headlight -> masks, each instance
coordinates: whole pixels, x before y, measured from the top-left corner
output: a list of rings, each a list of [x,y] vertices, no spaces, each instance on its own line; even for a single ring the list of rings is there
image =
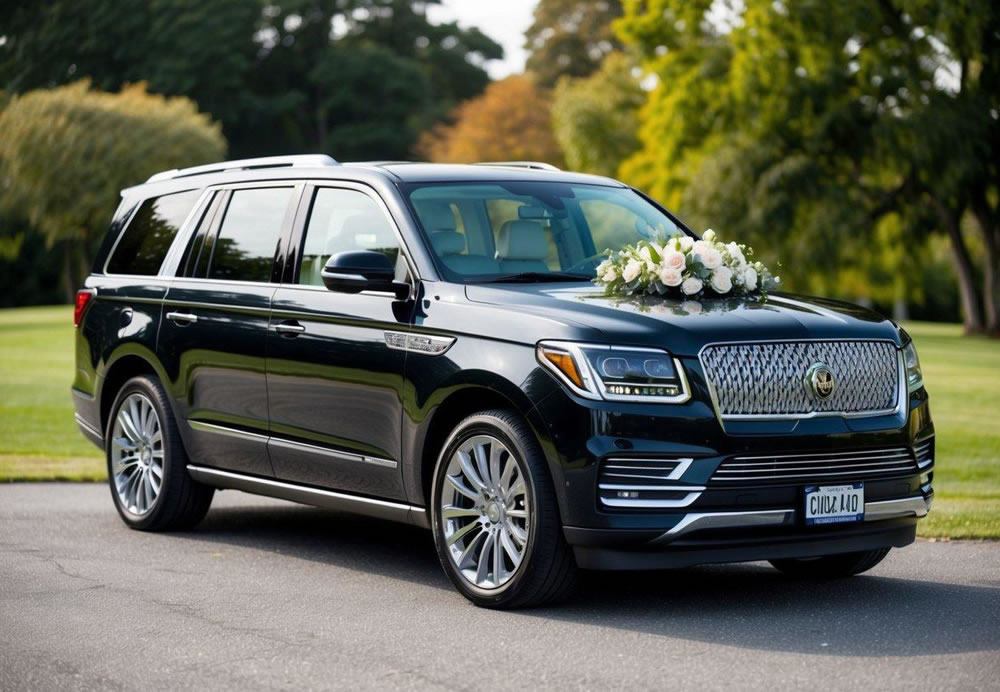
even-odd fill
[[[922,373],[917,353],[914,345],[911,339],[903,348],[903,357],[907,380],[908,390],[911,393],[923,386],[923,382]]]
[[[551,371],[577,394],[592,399],[670,403],[683,403],[690,398],[688,383],[682,366],[678,360],[664,350],[619,346],[580,344],[569,342],[545,341],[538,344],[536,354],[539,363]]]

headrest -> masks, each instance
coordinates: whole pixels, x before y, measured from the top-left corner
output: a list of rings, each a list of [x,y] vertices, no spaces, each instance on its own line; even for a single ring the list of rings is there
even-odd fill
[[[466,241],[465,236],[455,231],[444,230],[442,231],[431,232],[430,237],[431,244],[436,252],[440,255],[457,255],[462,253],[466,247]]]
[[[548,245],[544,229],[537,221],[518,220],[505,222],[501,227],[497,241],[497,248],[496,255],[498,260],[544,260],[548,253]]]
[[[432,234],[441,231],[456,231],[456,225],[455,217],[450,205],[442,201],[422,201],[415,204],[420,219],[428,233]]]
[[[391,231],[384,216],[377,212],[367,213],[362,212],[348,217],[344,219],[339,237],[344,238],[351,246],[364,247],[369,247],[392,237]],[[330,238],[331,242],[343,244],[343,241],[337,241],[338,235]]]

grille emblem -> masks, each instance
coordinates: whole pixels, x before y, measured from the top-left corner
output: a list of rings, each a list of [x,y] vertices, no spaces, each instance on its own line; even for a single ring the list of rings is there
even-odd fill
[[[835,387],[835,381],[832,373],[829,367],[823,363],[815,363],[808,371],[806,377],[806,383],[808,387],[818,399],[826,399],[830,397],[834,391]]]

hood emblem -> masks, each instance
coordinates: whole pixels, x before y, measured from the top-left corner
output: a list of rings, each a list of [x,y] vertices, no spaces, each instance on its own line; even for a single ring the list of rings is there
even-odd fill
[[[833,394],[835,387],[835,382],[833,374],[828,366],[823,363],[816,363],[809,368],[806,375],[805,382],[808,389],[819,399],[827,399]]]

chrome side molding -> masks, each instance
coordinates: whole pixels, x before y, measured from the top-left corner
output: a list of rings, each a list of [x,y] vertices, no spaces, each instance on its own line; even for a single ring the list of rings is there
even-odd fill
[[[319,507],[355,513],[425,527],[429,526],[424,509],[404,503],[370,498],[237,473],[188,464],[187,470],[196,481],[221,489],[233,489]]]

